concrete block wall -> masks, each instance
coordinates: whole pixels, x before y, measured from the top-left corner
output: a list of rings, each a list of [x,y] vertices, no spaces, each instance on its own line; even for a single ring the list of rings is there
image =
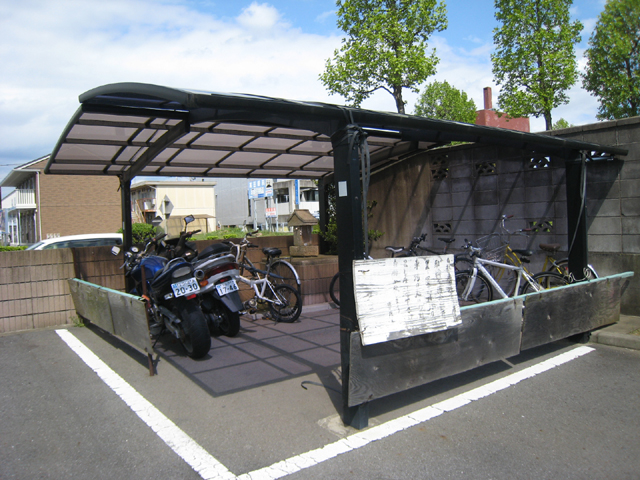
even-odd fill
[[[4,333],[63,325],[72,324],[75,312],[67,281],[74,276],[73,258],[69,249],[32,251],[0,252],[0,333]]]
[[[486,146],[460,145],[422,153],[380,173],[373,173],[369,193],[369,201],[378,201],[368,227],[386,232],[372,250],[372,257],[386,257],[385,245],[407,246],[413,237],[424,232],[428,233],[426,244],[439,251],[443,246],[438,237],[455,237],[453,252],[459,251],[464,239],[474,240],[497,230],[499,217],[504,214],[515,216],[507,222],[508,229],[533,228],[529,236],[511,236],[511,248],[527,248],[536,251],[540,243],[559,243],[563,247],[557,258],[566,257],[569,245],[569,236],[566,212],[565,159],[540,156],[514,149]],[[594,161],[587,164],[587,208],[590,261],[599,273],[610,274],[636,270],[640,250],[640,117],[553,131],[547,134],[598,144],[619,146],[629,150],[629,155],[610,161]],[[622,302],[623,313],[640,315],[636,299],[640,284],[640,272],[632,279]],[[545,257],[540,253],[533,258],[531,271],[540,271]]]

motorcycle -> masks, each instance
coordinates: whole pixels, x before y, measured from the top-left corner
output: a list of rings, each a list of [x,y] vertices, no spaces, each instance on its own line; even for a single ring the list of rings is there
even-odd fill
[[[188,224],[194,221],[194,217],[190,215],[184,218],[185,226],[179,237],[160,242],[159,254],[169,259],[182,258],[191,262],[200,288],[197,293],[202,311],[205,316],[211,335],[215,336],[224,335],[230,337],[236,336],[240,329],[240,316],[243,312],[244,306],[239,294],[239,288],[235,279],[239,274],[238,266],[229,246],[221,243],[209,245],[199,254],[194,242],[190,241],[191,237],[201,230],[187,231]]]
[[[193,265],[180,257],[170,260],[162,256],[148,254],[151,248],[157,246],[165,235],[161,234],[146,243],[144,248],[141,252],[138,247],[134,246],[124,254],[125,258],[124,268],[126,277],[132,279],[134,285],[129,293],[143,297],[147,303],[150,334],[152,338],[156,338],[168,331],[183,345],[189,357],[196,359],[204,357],[210,351],[211,339],[207,327],[207,322],[198,302],[199,285],[194,273]],[[113,247],[112,252],[116,256],[120,251],[119,247]]]

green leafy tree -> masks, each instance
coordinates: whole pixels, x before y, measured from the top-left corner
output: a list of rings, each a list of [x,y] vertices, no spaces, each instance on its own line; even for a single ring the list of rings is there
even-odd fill
[[[495,0],[496,11],[495,16],[500,25],[494,30],[495,53],[491,55],[495,80],[501,87],[498,99],[500,108],[511,117],[529,116],[544,117],[547,131],[552,128],[551,110],[570,101],[565,92],[578,80],[574,46],[581,40],[582,24],[578,21],[570,22],[569,9],[573,0]]]
[[[586,72],[583,76],[583,87],[592,94],[597,97],[600,103],[597,119],[613,119],[630,117],[640,115],[640,2],[636,0],[609,0],[599,18],[589,41],[589,47],[585,54],[587,61]]]
[[[552,130],[556,130],[573,127],[574,126],[573,124],[569,124],[569,122],[563,118],[560,118],[558,121],[553,124]]]
[[[402,93],[405,87],[417,93],[419,85],[436,72],[437,58],[434,49],[427,55],[427,40],[434,31],[442,31],[447,27],[446,6],[436,0],[337,0],[338,14],[338,26],[347,34],[340,49],[336,49],[333,58],[326,61],[325,71],[320,76],[320,80],[330,92],[343,96],[347,102],[357,107],[377,90],[385,90],[393,96],[399,113],[405,113],[405,103]]]
[[[475,123],[476,117],[476,106],[474,101],[468,97],[466,93],[453,87],[446,81],[442,82],[434,81],[426,86],[415,106],[415,114],[421,116],[432,118],[470,123]]]

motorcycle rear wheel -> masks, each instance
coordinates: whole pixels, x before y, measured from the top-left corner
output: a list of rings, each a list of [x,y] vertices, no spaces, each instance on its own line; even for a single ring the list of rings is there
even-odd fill
[[[206,320],[197,302],[189,301],[181,302],[180,307],[174,307],[174,313],[182,320],[178,327],[181,334],[180,342],[186,350],[189,357],[196,359],[202,358],[209,352],[211,345],[211,339]]]
[[[232,312],[224,308],[219,307],[214,314],[210,314],[208,323],[211,336],[218,336],[223,335],[229,337],[234,337],[239,333],[240,327],[240,316],[239,312]],[[217,323],[210,317],[218,317],[219,321]]]

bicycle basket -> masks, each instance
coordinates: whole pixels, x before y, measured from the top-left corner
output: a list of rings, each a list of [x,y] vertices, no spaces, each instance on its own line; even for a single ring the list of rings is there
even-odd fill
[[[492,233],[492,234],[479,238],[475,241],[476,247],[482,249],[482,258],[499,262],[503,262],[505,258],[507,244],[499,233]]]

